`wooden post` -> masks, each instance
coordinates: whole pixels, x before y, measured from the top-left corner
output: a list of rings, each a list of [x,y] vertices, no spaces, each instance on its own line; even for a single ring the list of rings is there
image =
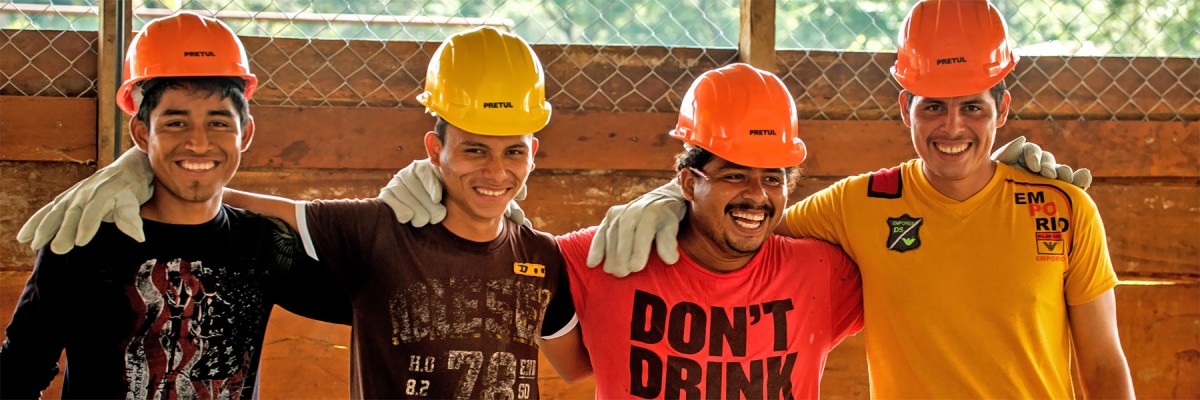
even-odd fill
[[[776,66],[775,43],[775,16],[776,4],[775,0],[740,0],[739,56],[740,61],[771,72],[778,73]]]
[[[100,0],[100,17],[98,49],[97,108],[97,167],[103,167],[109,165],[126,149],[130,146],[124,115],[116,105],[115,96],[121,82],[124,53],[128,42],[131,38],[132,15],[131,2],[124,0]]]

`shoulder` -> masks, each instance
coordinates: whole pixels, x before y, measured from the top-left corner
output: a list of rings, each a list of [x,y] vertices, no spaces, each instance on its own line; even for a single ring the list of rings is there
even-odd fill
[[[538,243],[555,243],[555,237],[551,234],[518,224],[510,220],[506,219],[505,222],[509,227],[515,231],[520,239],[524,241],[532,241]]]
[[[539,252],[552,252],[556,257],[559,253],[559,245],[555,237],[548,233],[544,232],[518,224],[506,218],[505,222],[514,233],[513,239],[519,242],[521,247]]]
[[[245,229],[250,228],[261,229],[265,231],[273,231],[288,235],[295,235],[294,231],[288,226],[286,222],[278,218],[268,216],[251,211],[227,205],[222,205],[224,217],[233,229]]]
[[[566,248],[571,247],[586,247],[590,246],[590,243],[598,231],[598,227],[594,226],[592,227],[585,228],[556,237],[559,246]]]
[[[1007,183],[1014,186],[1013,190],[1018,192],[1027,190],[1031,192],[1037,191],[1050,192],[1046,195],[1057,195],[1075,204],[1089,205],[1094,203],[1086,191],[1069,183],[1060,180],[1047,178],[1040,175],[1019,169],[999,162],[997,167],[1002,174]]]
[[[815,256],[819,256],[823,260],[831,257],[840,259],[846,257],[844,252],[841,247],[815,238],[795,238],[778,235],[772,235],[768,243],[771,246],[763,248],[770,248],[778,252],[786,259],[811,259]]]
[[[861,197],[893,199],[902,197],[906,188],[909,184],[908,173],[915,165],[915,161],[909,161],[899,165],[870,172],[847,177],[835,183],[824,191],[840,191],[842,195]]]
[[[794,238],[775,236],[772,241],[779,252],[772,258],[776,260],[783,266],[777,269],[783,274],[800,275],[807,277],[833,275],[857,274],[857,265],[841,247],[818,239],[810,238]]]

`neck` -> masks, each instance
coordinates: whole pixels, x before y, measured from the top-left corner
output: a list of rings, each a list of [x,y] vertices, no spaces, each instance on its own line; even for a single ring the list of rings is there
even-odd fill
[[[921,173],[934,189],[944,196],[959,202],[965,201],[981,191],[989,183],[996,172],[997,167],[995,162],[989,160],[982,169],[988,173],[981,173],[958,179],[948,179],[935,176],[928,172],[926,164],[922,163],[923,167]]]
[[[693,228],[694,224],[690,220],[693,214],[689,213],[687,226],[682,227],[678,239],[679,244],[683,251],[694,261],[706,269],[720,273],[732,272],[745,266],[753,257],[757,253],[741,254],[735,254],[731,251],[723,248],[728,246],[722,246],[716,242],[717,238],[711,238]]]
[[[470,218],[454,211],[451,207],[447,207],[447,215],[442,223],[450,232],[464,239],[477,242],[486,242],[494,240],[503,232],[504,216],[488,219]]]
[[[180,200],[167,195],[161,195],[157,188],[154,195],[140,208],[140,216],[144,219],[170,224],[187,225],[196,225],[205,223],[210,221],[216,216],[221,205],[221,195],[219,194],[213,198],[202,202],[193,202]]]

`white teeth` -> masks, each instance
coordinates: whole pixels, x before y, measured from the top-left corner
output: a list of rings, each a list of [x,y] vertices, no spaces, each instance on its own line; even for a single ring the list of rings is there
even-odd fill
[[[215,167],[216,163],[215,161],[197,162],[182,161],[178,164],[185,169],[193,171],[204,171],[209,170]]]
[[[494,190],[496,191],[479,188],[475,188],[475,191],[481,194],[488,196],[500,196],[506,191],[502,190]]]
[[[730,213],[734,218],[733,221],[739,226],[746,229],[756,229],[761,226],[765,217],[765,213],[753,213],[742,210],[737,210]]]
[[[762,223],[763,222],[759,221],[752,223],[748,223],[743,221],[739,219],[735,219],[734,222],[739,226],[748,229],[755,229],[759,227]]]
[[[767,216],[762,214],[756,214],[746,213],[746,211],[733,211],[732,215],[740,218],[738,219],[744,219],[754,221],[761,221],[768,218]]]
[[[959,145],[949,146],[938,144],[936,146],[938,150],[944,153],[951,154],[957,154],[962,152],[966,150],[970,143],[965,143]]]
[[[746,219],[754,221],[761,221],[766,218],[764,214],[754,214],[743,211],[734,211],[730,213],[735,217],[738,218]]]

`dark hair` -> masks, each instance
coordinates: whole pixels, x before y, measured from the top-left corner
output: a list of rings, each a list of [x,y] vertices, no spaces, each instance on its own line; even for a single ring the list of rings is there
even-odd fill
[[[240,121],[243,125],[248,121],[250,116],[248,102],[244,95],[245,81],[236,77],[213,76],[209,77],[170,77],[154,78],[141,83],[142,98],[136,118],[144,123],[149,123],[150,114],[157,106],[161,100],[164,92],[168,89],[182,89],[219,95],[221,99],[230,99],[234,107],[238,110]]]
[[[1005,82],[1002,80],[988,90],[995,100],[995,105],[998,111],[1007,87]],[[914,93],[904,90],[901,92],[906,94],[906,109],[911,109],[914,99]]]
[[[436,137],[442,142],[444,143],[445,138],[448,124],[448,122],[439,116],[436,120],[434,132]]]
[[[688,144],[685,144],[683,152],[679,153],[675,156],[675,167],[678,172],[690,167],[700,170],[717,156],[701,147]],[[785,177],[787,181],[786,191],[790,194],[796,186],[801,176],[801,167],[797,166],[785,168]],[[693,174],[695,172],[688,172]]]

